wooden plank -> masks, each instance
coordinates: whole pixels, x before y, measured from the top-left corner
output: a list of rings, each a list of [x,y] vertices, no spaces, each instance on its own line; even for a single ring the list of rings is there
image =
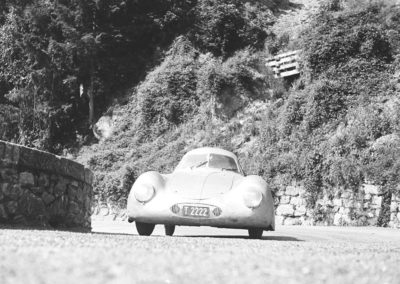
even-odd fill
[[[286,52],[267,59],[266,62],[266,66],[270,68],[274,73],[274,77],[278,78],[281,77],[286,77],[298,74],[300,73],[298,69],[299,69],[299,65],[297,61],[299,57],[300,50],[296,50],[294,51]]]

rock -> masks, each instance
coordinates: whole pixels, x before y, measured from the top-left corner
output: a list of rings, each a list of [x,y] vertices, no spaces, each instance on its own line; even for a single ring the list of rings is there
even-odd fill
[[[340,208],[338,213],[342,214],[343,215],[348,215],[350,213],[351,209],[349,208],[342,207]]]
[[[277,215],[288,216],[293,216],[294,212],[294,210],[293,205],[289,204],[285,204],[278,206],[276,212]]]
[[[346,214],[339,216],[338,217],[335,213],[334,220],[334,225],[335,223],[335,218],[337,218],[336,222],[338,222],[338,225],[342,226],[349,225],[350,225],[352,221],[351,221],[350,217]]]
[[[343,206],[346,208],[352,208],[354,205],[354,203],[352,199],[344,199],[343,202]]]
[[[364,196],[364,200],[366,200],[370,201],[372,197],[372,195],[368,193],[369,194],[367,194]]]
[[[348,199],[350,199],[352,197],[353,193],[351,191],[345,190],[347,191],[343,191],[341,195],[341,197],[343,200]]]
[[[17,182],[19,177],[18,176],[18,172],[14,169],[5,168],[0,170],[0,175],[1,179],[0,180],[3,180],[3,182],[11,183],[15,183]]]
[[[58,198],[53,202],[51,203],[49,208],[48,210],[50,214],[50,216],[62,216],[66,215],[67,211],[68,203],[66,199],[62,198]]]
[[[274,192],[274,195],[278,197],[284,195],[284,190],[278,190]]]
[[[91,199],[90,197],[86,197],[85,200],[84,204],[85,210],[90,211],[91,209]]]
[[[47,205],[51,203],[55,200],[55,197],[52,195],[46,192],[45,191],[42,195],[42,199],[45,204]]]
[[[355,208],[359,210],[361,210],[363,207],[363,203],[359,202],[356,202],[353,204],[354,208]]]
[[[296,209],[294,213],[294,216],[304,216],[306,214],[307,210],[305,206],[299,206],[297,207],[296,208]]]
[[[313,226],[314,224],[313,220],[311,219],[313,218],[301,217],[300,216],[301,225],[306,226]]]
[[[279,204],[288,204],[290,201],[291,197],[287,195],[284,195],[280,197],[280,201]]]
[[[64,178],[60,178],[54,188],[53,192],[54,196],[58,197],[64,194],[67,188],[67,184],[65,179]]]
[[[290,203],[296,206],[306,206],[307,204],[306,199],[300,196],[298,197],[293,197],[292,196],[291,201]]]
[[[93,175],[92,171],[88,170],[90,169],[85,168],[84,173],[85,171],[85,181],[86,183],[91,185],[93,183],[93,179],[94,175]]]
[[[289,217],[284,220],[284,225],[300,225],[302,224],[300,219],[298,218],[293,218]]]
[[[10,201],[6,203],[7,212],[12,215],[16,213],[18,208],[18,203],[15,201]]]
[[[329,199],[325,198],[324,201],[324,205],[330,207],[334,207],[333,201]]]
[[[275,216],[275,224],[278,225],[283,225],[284,223],[285,217],[281,216]]]
[[[368,212],[367,215],[368,218],[372,218],[376,216],[375,215],[373,212]]]
[[[44,190],[43,188],[36,186],[35,187],[31,187],[30,189],[32,193],[33,192],[35,195],[40,196],[41,196]]]
[[[71,214],[76,215],[80,215],[81,211],[80,207],[79,206],[76,202],[72,201],[69,203],[68,212]]]
[[[27,187],[34,186],[35,184],[35,182],[33,174],[28,172],[21,172],[19,176],[19,182],[22,187]]]
[[[27,224],[27,222],[24,216],[22,215],[16,215],[15,217],[14,215],[13,222],[14,224],[25,225]]]
[[[372,204],[377,205],[379,205],[380,206],[382,201],[382,197],[380,196],[373,196],[372,200]]]
[[[300,203],[301,198],[297,197],[292,197],[290,200],[290,204],[292,204],[296,206]]]
[[[338,198],[334,198],[336,199],[333,199],[333,205],[336,206],[341,207],[343,204],[342,199]]]
[[[397,203],[398,202],[391,202],[390,208],[390,212],[397,212],[397,211],[399,207]]]
[[[10,195],[11,191],[11,185],[8,183],[3,183],[1,187],[1,190],[4,196],[8,197]]]
[[[78,197],[78,187],[74,186],[70,184],[70,185],[67,186],[67,191],[68,195],[71,200],[76,200],[80,199]]]
[[[287,186],[285,192],[286,195],[294,196],[298,196],[300,191],[299,188],[300,187],[294,186]]]
[[[379,189],[378,186],[373,185],[369,184],[364,184],[363,187],[363,191],[364,189],[365,194],[369,194],[376,195],[379,193]]]
[[[363,216],[359,217],[356,221],[356,225],[359,226],[366,226],[368,224],[367,219],[367,217],[366,216]]]
[[[45,206],[41,199],[36,196],[28,191],[26,192],[24,192],[24,193],[20,200],[19,204],[20,212],[24,214],[22,215],[29,216],[33,216],[44,215],[46,211]]]
[[[18,200],[21,195],[22,195],[23,191],[19,184],[14,184],[16,185],[13,185],[10,191],[9,197],[14,200]]]
[[[334,220],[333,223],[335,226],[339,226],[342,225],[342,215],[340,213],[336,213],[334,216]]]
[[[370,226],[376,226],[378,221],[378,218],[376,217],[372,218],[371,218],[367,220],[367,224]]]
[[[8,219],[8,214],[7,214],[3,204],[0,204],[0,219]]]
[[[304,197],[306,193],[306,191],[304,187],[302,186],[298,186],[298,192],[300,197]]]
[[[49,175],[42,173],[39,176],[38,181],[38,185],[43,188],[47,188],[50,184],[50,180]]]

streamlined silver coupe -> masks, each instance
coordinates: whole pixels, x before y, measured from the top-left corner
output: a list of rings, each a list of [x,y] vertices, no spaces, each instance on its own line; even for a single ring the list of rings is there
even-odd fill
[[[274,230],[275,226],[273,197],[266,183],[261,177],[254,175],[245,176],[236,156],[231,152],[217,148],[199,148],[186,153],[172,174],[161,174],[155,171],[147,172],[139,176],[132,187],[127,201],[128,222],[135,222],[139,235],[151,235],[156,224],[164,224],[166,235],[173,235],[176,225],[193,226],[208,226],[224,228],[230,228],[247,229],[250,238],[261,238],[264,230]]]

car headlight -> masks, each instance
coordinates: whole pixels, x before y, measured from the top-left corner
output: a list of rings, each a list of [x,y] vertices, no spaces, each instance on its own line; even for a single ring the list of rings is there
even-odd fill
[[[152,199],[155,193],[155,191],[154,187],[150,185],[141,184],[134,187],[134,195],[137,201],[144,203],[150,201],[150,199]]]
[[[260,206],[263,196],[261,192],[253,190],[245,192],[244,191],[243,198],[244,202],[247,207],[252,208],[256,208]]]

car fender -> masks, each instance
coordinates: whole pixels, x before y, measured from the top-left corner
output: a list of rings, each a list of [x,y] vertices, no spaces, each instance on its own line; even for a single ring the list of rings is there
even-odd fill
[[[138,177],[132,186],[128,197],[128,203],[132,200],[136,200],[134,196],[134,189],[135,187],[141,184],[152,185],[156,192],[158,192],[165,189],[166,180],[164,176],[159,173],[155,171],[150,171],[142,174]]]
[[[268,195],[268,191],[270,194],[270,189],[269,189],[267,184],[264,179],[259,176],[255,175],[244,176],[243,179],[235,186],[234,190],[241,190],[245,188],[250,188],[250,187],[260,191],[261,192],[266,195]]]

